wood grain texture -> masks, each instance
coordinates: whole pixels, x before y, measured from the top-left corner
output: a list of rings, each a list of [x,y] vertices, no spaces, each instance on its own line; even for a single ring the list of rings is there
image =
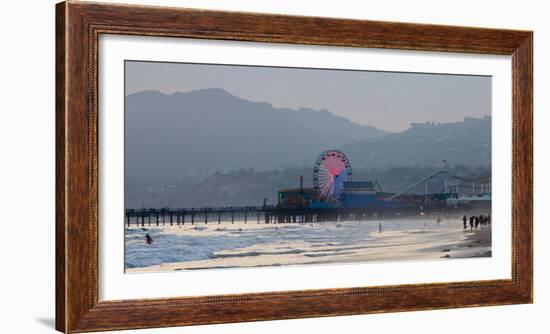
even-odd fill
[[[72,332],[154,327],[339,315],[526,303],[532,302],[533,261],[532,256],[532,164],[533,160],[532,123],[533,87],[532,32],[508,30],[290,16],[75,2],[68,1],[57,5],[56,12],[56,302],[56,327],[59,331]],[[513,113],[513,145],[512,252],[512,278],[505,280],[314,290],[215,296],[116,301],[98,301],[97,242],[98,185],[97,180],[97,45],[100,34],[115,34],[232,40],[432,51],[512,55]]]
[[[65,53],[66,46],[65,39],[66,33],[65,29],[66,25],[65,16],[65,3],[60,3],[56,9],[56,118],[56,207],[56,284],[56,314],[55,325],[58,330],[64,330],[66,327],[65,307],[66,303],[65,296],[66,279],[65,274],[65,264],[66,257],[65,253],[66,244],[65,197],[66,192],[64,188],[66,183],[65,172],[65,154],[66,150],[65,141],[66,136],[65,115],[66,88],[65,75]]]

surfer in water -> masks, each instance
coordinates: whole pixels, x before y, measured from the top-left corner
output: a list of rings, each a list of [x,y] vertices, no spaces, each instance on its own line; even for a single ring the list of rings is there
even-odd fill
[[[145,239],[146,237],[146,243],[147,245],[151,245],[154,241],[153,240],[148,233],[147,235],[146,233]]]

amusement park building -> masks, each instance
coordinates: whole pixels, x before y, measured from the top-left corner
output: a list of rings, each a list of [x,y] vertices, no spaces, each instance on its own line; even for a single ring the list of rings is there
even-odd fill
[[[314,166],[313,188],[302,188],[303,177],[300,178],[300,188],[278,190],[278,208],[308,208],[312,209],[327,208],[360,209],[395,209],[428,207],[439,208],[450,206],[455,208],[461,205],[491,205],[490,176],[469,180],[451,174],[445,170],[437,171],[396,193],[390,193],[384,192],[378,180],[372,181],[351,181],[351,165],[345,154],[337,150],[331,150],[321,153]],[[436,193],[428,193],[428,182],[437,178],[443,178],[444,191]],[[425,187],[424,194],[415,194],[410,192],[414,187]],[[465,187],[469,189],[467,194],[459,195],[460,189]]]

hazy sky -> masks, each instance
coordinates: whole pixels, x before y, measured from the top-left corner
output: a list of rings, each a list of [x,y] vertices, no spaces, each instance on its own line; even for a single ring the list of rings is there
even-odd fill
[[[178,91],[185,92],[198,89],[211,88],[222,88],[234,95],[252,101],[268,102],[276,107],[324,109],[363,125],[371,125],[384,130],[396,132],[407,129],[411,122],[423,122],[427,121],[444,122],[461,121],[465,116],[478,117],[491,114],[491,78],[486,76],[426,74],[291,68],[199,64],[146,62],[126,61],[126,94],[147,90],[157,90],[168,94]]]

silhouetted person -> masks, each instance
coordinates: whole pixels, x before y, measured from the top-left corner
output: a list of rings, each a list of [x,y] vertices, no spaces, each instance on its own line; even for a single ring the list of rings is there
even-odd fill
[[[145,239],[146,237],[146,243],[147,245],[151,245],[153,243],[153,239],[151,238],[149,234],[146,234]]]
[[[474,218],[475,222],[475,229],[478,229],[479,223],[479,217],[475,216]]]
[[[474,216],[471,216],[469,220],[470,228],[470,230],[473,230],[474,226]]]
[[[467,220],[468,220],[466,215],[464,215],[462,221],[463,219],[463,229],[466,230],[467,230]]]
[[[492,224],[491,223],[491,215],[489,214],[488,213],[487,220],[488,225]]]

